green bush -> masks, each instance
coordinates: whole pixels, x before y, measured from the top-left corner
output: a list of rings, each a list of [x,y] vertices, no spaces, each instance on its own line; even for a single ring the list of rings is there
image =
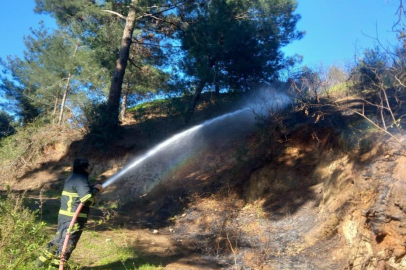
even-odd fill
[[[30,210],[24,206],[24,196],[10,192],[9,191],[7,197],[3,198],[0,198],[0,269],[35,269],[34,265],[35,261],[39,254],[38,253],[45,242],[45,225],[43,222],[39,223],[36,220],[36,213]]]
[[[4,111],[0,111],[0,139],[4,137],[6,137],[16,132],[13,126],[12,125],[13,117]]]

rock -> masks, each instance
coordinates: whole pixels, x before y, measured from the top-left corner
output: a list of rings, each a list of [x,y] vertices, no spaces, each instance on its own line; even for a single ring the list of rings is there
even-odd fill
[[[394,248],[393,255],[394,256],[396,260],[398,260],[402,258],[406,255],[406,249],[404,248],[396,248],[395,250]]]

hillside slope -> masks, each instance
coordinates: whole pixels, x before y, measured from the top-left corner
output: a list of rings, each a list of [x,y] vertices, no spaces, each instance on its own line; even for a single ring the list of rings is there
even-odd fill
[[[251,126],[239,117],[204,131],[188,144],[183,145],[174,154],[163,154],[108,187],[102,196],[82,240],[72,259],[82,269],[124,269],[141,264],[140,258],[150,264],[170,269],[406,269],[406,238],[403,224],[406,219],[405,181],[406,159],[402,148],[370,127],[361,117],[329,108],[324,111],[325,119],[308,117],[317,113],[299,111],[289,108],[282,113],[283,121]],[[161,130],[163,122],[168,129],[173,118],[160,115],[159,126],[131,121],[124,127],[126,131],[120,141],[112,142],[112,148],[118,151],[112,155],[100,154],[88,147],[85,140],[72,135],[76,141],[68,147],[62,147],[57,143],[43,151],[41,161],[27,168],[13,185],[14,189],[29,189],[32,198],[38,199],[39,189],[47,190],[43,211],[50,214],[58,208],[57,196],[69,171],[71,158],[81,153],[90,153],[92,179],[105,180],[157,142],[182,129]],[[147,194],[142,194],[137,186],[141,181],[157,183]],[[113,257],[119,251],[126,250],[119,257]],[[188,153],[185,158],[175,159],[183,153]],[[189,152],[192,146],[199,150]],[[96,254],[87,257],[82,254]],[[106,216],[115,217],[107,220]]]

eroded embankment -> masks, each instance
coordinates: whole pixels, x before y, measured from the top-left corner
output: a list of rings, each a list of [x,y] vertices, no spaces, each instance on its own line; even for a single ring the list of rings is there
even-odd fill
[[[104,193],[100,203],[106,206],[118,205],[120,214],[114,221],[109,223],[113,228],[125,226],[130,232],[141,229],[158,230],[158,236],[148,235],[148,241],[159,243],[155,240],[163,231],[167,237],[163,258],[171,247],[176,247],[176,252],[170,254],[171,260],[162,260],[164,268],[172,269],[376,269],[406,269],[406,231],[405,227],[406,215],[406,183],[403,177],[406,172],[406,160],[398,146],[376,135],[371,135],[368,146],[350,148],[343,139],[342,132],[333,127],[342,126],[341,122],[318,126],[294,115],[296,123],[285,130],[277,129],[264,129],[241,136],[232,131],[232,136],[215,135],[210,143],[202,140],[203,146],[210,145],[188,160],[165,175],[146,170],[140,177],[168,177],[165,181],[146,196],[136,198],[131,190],[133,178],[119,181]],[[57,184],[58,194],[63,180],[69,172],[69,164],[55,162],[52,169],[44,170],[40,168],[20,181],[19,185],[25,183],[38,184],[37,178],[51,184]],[[91,175],[111,176],[130,159],[125,156],[103,162],[93,162]],[[144,252],[153,252],[147,248]]]
[[[405,157],[401,156],[398,145],[389,143],[375,143],[366,149],[343,150],[339,148],[337,134],[328,129],[315,130],[304,126],[288,135],[269,151],[266,157],[248,153],[243,163],[230,161],[235,153],[222,148],[223,155],[205,163],[207,167],[219,168],[213,171],[200,169],[191,165],[177,175],[182,179],[164,184],[139,201],[126,208],[138,222],[145,218],[149,221],[143,225],[161,229],[169,227],[175,244],[180,239],[194,254],[198,254],[209,261],[217,261],[219,268],[228,269],[331,269],[385,269],[381,266],[386,264],[386,269],[405,269],[405,244],[404,228],[406,201],[403,196],[406,186],[401,176],[405,173]],[[257,137],[247,137],[247,146],[257,142]],[[218,167],[218,160],[229,161]]]

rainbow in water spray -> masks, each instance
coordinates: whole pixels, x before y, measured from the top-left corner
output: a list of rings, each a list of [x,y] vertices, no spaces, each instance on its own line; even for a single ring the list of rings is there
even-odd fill
[[[154,147],[143,155],[135,159],[132,163],[110,178],[102,185],[105,188],[124,176],[129,172],[149,159],[170,147],[178,142],[181,142],[190,136],[194,135],[203,128],[220,121],[237,116],[241,117],[243,113],[250,113],[253,120],[255,115],[278,111],[287,106],[290,102],[290,98],[286,95],[275,91],[271,89],[265,89],[264,91],[260,91],[258,96],[251,101],[251,104],[244,108],[231,113],[228,113],[210,120],[208,120],[199,125],[194,126],[189,129],[174,135],[173,136]],[[157,183],[151,183],[150,189]]]
[[[141,164],[146,160],[151,157],[155,155],[167,147],[184,138],[190,136],[205,126],[207,126],[215,122],[220,121],[224,119],[229,117],[233,117],[241,113],[246,112],[250,110],[249,108],[245,108],[240,110],[230,113],[225,114],[216,118],[206,121],[199,125],[194,126],[191,128],[180,133],[174,135],[156,146],[143,155],[134,160],[132,163],[110,178],[102,185],[104,189],[105,188],[113,183],[122,177],[128,172]]]

